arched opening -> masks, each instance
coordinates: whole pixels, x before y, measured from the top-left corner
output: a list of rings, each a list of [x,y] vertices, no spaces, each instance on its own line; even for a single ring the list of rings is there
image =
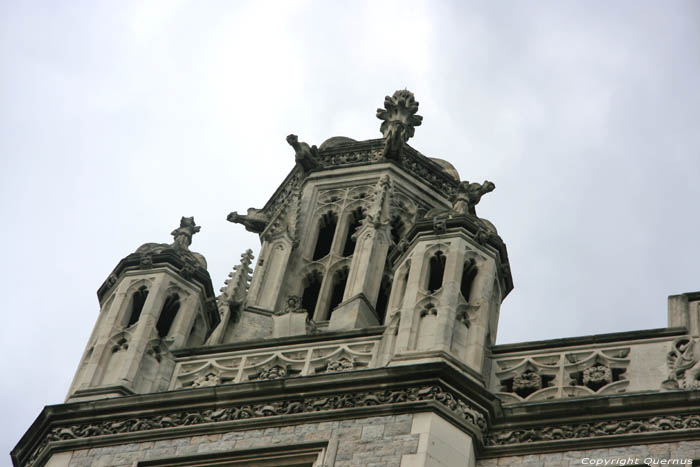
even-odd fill
[[[180,306],[180,299],[177,294],[173,293],[166,298],[156,326],[157,331],[160,338],[165,338],[169,333]]]
[[[475,259],[471,258],[464,264],[460,286],[460,291],[464,299],[469,303],[471,290],[474,279],[477,273],[477,269]]]
[[[388,305],[390,292],[391,288],[391,282],[388,276],[383,276],[378,295],[377,302],[375,308],[379,322],[379,325],[383,323],[385,318]]]
[[[349,214],[348,219],[348,227],[343,249],[342,256],[347,257],[353,254],[355,249],[356,244],[356,240],[353,236],[356,231],[360,226],[364,217],[364,212],[363,214],[362,208],[358,208]]]
[[[146,286],[143,286],[133,293],[132,297],[130,315],[127,325],[129,327],[136,323],[139,319],[148,294],[148,290]]]
[[[329,311],[328,315],[330,318],[330,315],[337,306],[342,302],[345,289],[348,277],[348,268],[341,268],[333,277],[333,285],[332,289],[330,302],[328,311]]]
[[[200,346],[204,343],[206,335],[206,329],[202,318],[198,315],[195,320],[190,331],[190,333],[187,346],[190,347]]]
[[[405,225],[399,216],[394,216],[391,220],[391,228],[390,233],[392,240],[394,244],[398,244],[401,239],[405,233]]]
[[[399,271],[399,277],[396,285],[395,296],[392,303],[392,308],[401,308],[403,304],[405,294],[409,276],[411,263],[409,259],[401,268]]]
[[[306,276],[304,280],[304,289],[302,295],[302,307],[307,311],[310,318],[313,317],[320,291],[322,282],[322,276],[318,271],[314,271]]]
[[[312,260],[317,260],[323,258],[330,252],[337,224],[337,215],[333,212],[329,212],[324,214],[319,221],[319,230]]]
[[[428,280],[428,284],[427,288],[430,293],[433,293],[442,287],[442,284],[444,275],[446,259],[442,251],[437,251],[430,259],[429,263]]]

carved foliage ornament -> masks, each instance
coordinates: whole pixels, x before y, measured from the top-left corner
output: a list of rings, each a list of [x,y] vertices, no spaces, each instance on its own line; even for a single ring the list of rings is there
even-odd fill
[[[486,438],[485,445],[490,446],[502,446],[547,441],[582,439],[609,436],[679,430],[696,429],[700,428],[700,414],[680,415],[658,416],[625,420],[610,420],[595,422],[587,422],[545,426],[512,430],[501,430],[491,431]]]
[[[419,104],[415,99],[413,93],[407,90],[398,90],[391,97],[386,95],[384,103],[384,109],[377,109],[377,118],[383,120],[380,129],[384,137],[385,141],[383,156],[389,158],[396,158],[401,152],[405,143],[414,135],[416,126],[420,126],[422,122],[422,116],[415,114],[418,110]]]
[[[671,351],[667,355],[667,364],[669,371],[669,378],[661,384],[666,389],[700,389],[700,346],[692,337],[687,336],[674,340]]]
[[[52,428],[41,442],[34,450],[24,465],[29,467],[47,446],[49,442],[76,439],[86,439],[106,435],[133,433],[165,428],[258,418],[273,416],[318,412],[423,401],[434,401],[462,420],[473,425],[483,434],[487,425],[485,415],[440,384],[422,386],[346,393],[342,394],[301,397],[256,404],[240,404],[214,409],[196,409],[163,414],[79,424]]]

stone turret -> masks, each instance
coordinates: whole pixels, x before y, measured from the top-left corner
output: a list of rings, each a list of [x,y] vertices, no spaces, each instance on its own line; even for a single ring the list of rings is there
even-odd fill
[[[413,93],[403,89],[385,98],[384,108],[377,111],[382,139],[359,142],[345,137],[332,137],[318,147],[300,141],[296,135],[286,137],[295,152],[295,167],[263,209],[250,208],[245,216],[232,212],[227,219],[261,235],[262,246],[242,316],[257,323],[238,332],[248,338],[280,337],[328,331],[347,331],[394,323],[396,335],[384,339],[385,361],[410,361],[412,352],[440,352],[482,374],[487,350],[495,341],[500,303],[513,286],[505,246],[491,223],[477,216],[475,207],[484,195],[496,188],[492,182],[476,183],[461,181],[455,168],[445,160],[425,157],[407,144],[422,121]]]
[[[99,289],[100,313],[68,395],[68,400],[77,400],[115,396],[136,393],[148,393],[167,389],[174,365],[171,352],[184,347],[202,345],[219,322],[211,282],[203,256],[189,250],[193,235],[200,230],[192,218],[183,217],[178,228],[172,232],[175,241],[171,244],[147,243],[122,260]]]
[[[475,206],[483,194],[496,188],[492,182],[486,181],[482,184],[462,182],[453,198],[453,208],[431,210],[406,234],[406,251],[393,258],[396,265],[395,283],[390,301],[390,322],[395,322],[395,334],[392,361],[401,365],[431,355],[446,356],[464,365],[481,379],[485,379],[487,349],[495,344],[500,304],[513,287],[505,246],[491,223],[476,216]]]

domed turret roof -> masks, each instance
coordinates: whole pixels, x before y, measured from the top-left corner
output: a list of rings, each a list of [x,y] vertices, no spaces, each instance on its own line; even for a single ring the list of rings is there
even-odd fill
[[[349,137],[339,136],[335,136],[325,140],[320,146],[319,149],[321,151],[327,150],[339,146],[350,143],[354,143],[357,141]]]
[[[460,181],[460,177],[458,172],[454,166],[446,160],[434,157],[430,157],[430,161],[431,160],[441,166],[444,172],[451,176],[454,180],[458,182]]]

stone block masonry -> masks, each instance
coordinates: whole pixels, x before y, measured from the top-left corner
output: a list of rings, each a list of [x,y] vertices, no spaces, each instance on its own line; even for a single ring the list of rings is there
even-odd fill
[[[278,448],[285,446],[292,448],[305,443],[328,442],[322,465],[328,467],[401,467],[402,456],[414,454],[418,451],[419,434],[411,434],[414,415],[408,414],[313,423],[185,437],[154,441],[116,445],[77,450],[70,453],[57,453],[47,462],[47,467],[132,467],[139,461],[174,458],[209,453],[232,453],[253,449]]]

